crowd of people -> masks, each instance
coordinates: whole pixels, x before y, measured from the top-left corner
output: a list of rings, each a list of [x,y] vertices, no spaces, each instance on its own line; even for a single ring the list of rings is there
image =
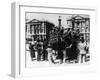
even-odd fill
[[[58,41],[54,43],[52,43],[52,44],[48,42],[48,44],[46,40],[43,41],[39,40],[39,36],[36,41],[37,42],[34,42],[32,41],[29,46],[31,59],[33,62],[34,60],[41,61],[49,61],[47,62],[55,64],[60,63],[58,64],[67,63],[82,63],[88,61],[89,61],[90,58],[89,53],[89,41],[87,42],[81,34],[80,36],[80,31],[78,30],[74,30],[74,31],[70,29],[67,29],[69,30],[65,33],[61,32],[63,34],[60,34],[59,38],[58,36]]]

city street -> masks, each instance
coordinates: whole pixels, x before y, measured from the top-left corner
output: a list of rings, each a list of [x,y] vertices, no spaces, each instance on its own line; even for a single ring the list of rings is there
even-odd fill
[[[89,64],[89,60],[88,62],[78,63],[73,64],[72,62],[68,63],[57,64],[49,63],[49,61],[38,61],[36,60],[32,61],[30,56],[30,52],[28,50],[26,53],[27,60],[26,58],[26,67],[28,68],[32,68],[36,67],[37,68],[42,67],[40,68],[45,67],[50,67],[63,66],[67,66],[65,67],[70,66],[72,66],[70,65],[76,66],[80,64],[85,65]]]

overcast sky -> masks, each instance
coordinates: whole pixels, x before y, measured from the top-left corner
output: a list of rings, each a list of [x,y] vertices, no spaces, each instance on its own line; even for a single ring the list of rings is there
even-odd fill
[[[53,23],[57,26],[58,26],[58,21],[60,15],[61,17],[61,21],[62,19],[61,23],[63,27],[69,27],[67,25],[67,21],[65,21],[69,19],[73,16],[68,14],[65,15],[61,14],[51,14],[37,13],[26,13],[26,19],[30,20],[34,19],[41,20],[45,20],[49,21]],[[80,15],[84,17],[90,17],[85,15],[84,15]],[[72,15],[74,16],[75,16],[77,15]]]

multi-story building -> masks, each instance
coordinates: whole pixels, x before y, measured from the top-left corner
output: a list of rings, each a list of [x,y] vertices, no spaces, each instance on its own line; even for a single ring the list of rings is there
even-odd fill
[[[38,37],[41,41],[42,41],[46,39],[47,41],[49,38],[49,34],[52,29],[55,25],[52,23],[48,21],[42,21],[35,19],[32,20],[28,22],[26,22],[26,39],[27,43],[29,41],[36,41]]]
[[[85,40],[88,41],[90,40],[90,18],[79,16],[74,16],[76,17],[72,17],[72,18],[67,20],[67,22],[70,27],[71,28],[73,29],[71,30],[75,30],[79,29],[81,34],[82,34]]]

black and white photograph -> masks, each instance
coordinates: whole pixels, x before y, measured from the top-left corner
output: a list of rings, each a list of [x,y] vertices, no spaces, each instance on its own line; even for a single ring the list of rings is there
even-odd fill
[[[57,65],[57,64],[61,65],[66,64],[64,65],[75,64],[88,64],[90,61],[90,53],[89,49],[90,39],[90,15],[82,14],[77,14],[57,13],[53,13],[35,12],[26,12],[25,15],[25,60],[26,58],[25,63],[27,67],[31,67],[37,65],[41,66],[42,65],[52,65],[50,64]]]
[[[5,56],[4,57],[1,55],[3,63],[4,64],[5,63],[1,72],[6,71],[5,69],[9,68],[5,65],[9,65],[11,62],[11,74],[8,76],[13,77],[17,79],[26,79],[30,78],[34,79],[49,80],[47,79],[53,80],[58,79],[56,80],[67,79],[73,79],[73,80],[77,79],[87,80],[98,79],[99,75],[99,58],[100,54],[99,53],[99,45],[100,41],[99,36],[99,28],[100,28],[98,24],[99,18],[98,12],[99,8],[97,7],[100,5],[95,4],[95,2],[86,0],[86,2],[78,1],[73,1],[69,3],[71,1],[66,1],[60,0],[63,2],[55,1],[57,0],[52,0],[52,3],[48,2],[38,1],[36,0],[36,3],[34,0],[33,3],[30,1],[24,3],[22,2],[15,2],[11,3],[11,11],[10,9],[11,15],[11,24],[9,19],[9,17],[7,23],[5,21],[7,19],[6,15],[2,16],[4,20],[3,26],[1,27],[5,29],[1,29],[3,34],[2,35],[3,41],[1,41],[4,47],[5,48],[1,53]],[[5,50],[6,48],[7,47],[7,49],[10,48],[9,44],[8,47],[3,44],[7,44],[7,43],[11,44],[11,50],[10,55],[6,56],[3,52],[6,51],[7,55],[9,50]],[[9,42],[5,42],[9,40],[8,39],[7,36],[5,38],[5,34],[8,35],[8,29],[12,29],[10,31],[11,37],[11,41]],[[6,25],[7,28],[4,27],[5,22],[8,26],[8,22],[12,28],[7,27]],[[6,59],[6,58],[11,57],[10,62],[9,64]],[[92,3],[96,5],[96,7],[91,5],[93,4]],[[5,76],[0,75],[4,78]],[[43,2],[44,4],[40,3]],[[4,9],[7,12],[6,10]]]

